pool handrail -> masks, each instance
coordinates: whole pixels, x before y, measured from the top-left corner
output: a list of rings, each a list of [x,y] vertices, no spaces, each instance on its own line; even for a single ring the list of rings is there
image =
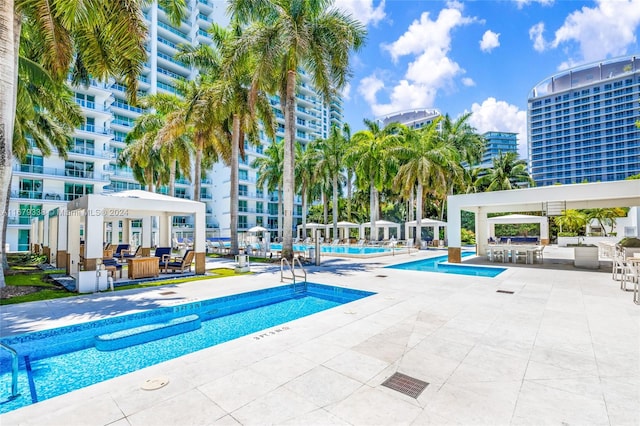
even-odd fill
[[[4,343],[0,342],[0,347],[10,352],[12,359],[12,373],[11,396],[11,400],[19,396],[18,391],[18,356],[17,351],[8,345]]]

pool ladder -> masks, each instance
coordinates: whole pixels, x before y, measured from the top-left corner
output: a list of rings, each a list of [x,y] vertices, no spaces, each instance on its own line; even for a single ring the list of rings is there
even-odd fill
[[[307,287],[307,273],[298,257],[294,257],[291,264],[286,258],[281,258],[281,283],[286,279],[292,280],[294,292],[296,293],[305,291]],[[296,278],[303,278],[303,285],[299,287],[296,286]],[[302,275],[296,275],[296,262],[298,265],[300,270],[302,270]],[[285,275],[285,269],[289,269],[290,275]]]
[[[12,361],[12,376],[11,395],[10,399],[13,399],[19,396],[18,391],[18,355],[16,351],[11,347],[1,342],[0,341],[0,346],[11,353]]]

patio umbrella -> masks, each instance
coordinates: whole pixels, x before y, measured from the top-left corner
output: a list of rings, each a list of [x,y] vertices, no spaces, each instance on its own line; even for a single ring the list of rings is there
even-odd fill
[[[261,226],[255,226],[253,227],[248,229],[247,232],[255,233],[259,232],[263,232],[268,231],[267,229]]]

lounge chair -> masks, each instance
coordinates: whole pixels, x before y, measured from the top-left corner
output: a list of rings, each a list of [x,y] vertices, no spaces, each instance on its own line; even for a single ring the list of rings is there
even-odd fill
[[[362,239],[358,240],[358,241],[356,245],[359,247],[364,247],[366,243],[366,240],[365,239]]]
[[[138,246],[134,253],[130,253],[130,250],[122,250],[121,253],[121,259],[123,259],[134,258],[142,255],[141,253],[142,245]]]
[[[333,238],[331,245],[334,246],[339,245],[340,243],[340,239],[336,239],[338,238],[334,239]]]
[[[191,265],[194,259],[194,250],[188,249],[182,258],[177,257],[169,261],[164,264],[164,272],[168,273],[169,268],[174,273],[179,269],[182,274],[186,268],[189,271],[191,271]]]
[[[118,244],[115,251],[114,250],[113,256],[114,258],[122,260],[123,256],[123,251],[124,251],[128,252],[130,249],[130,245],[128,244]]]
[[[172,248],[170,247],[157,247],[155,251],[154,256],[158,257],[159,267],[160,271],[166,262],[167,263],[170,260]]]

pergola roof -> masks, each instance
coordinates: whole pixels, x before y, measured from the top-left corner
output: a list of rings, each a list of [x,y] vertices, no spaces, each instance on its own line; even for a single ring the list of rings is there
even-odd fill
[[[427,218],[423,218],[420,222],[421,227],[431,227],[436,226],[445,227],[447,226],[447,222],[441,221],[434,219]],[[405,223],[405,225],[410,226],[415,226],[417,225],[417,221],[415,219],[414,221],[410,221]]]
[[[104,217],[110,217],[109,212],[111,209],[115,213],[114,217],[138,217],[161,213],[194,214],[201,211],[204,213],[205,207],[204,203],[141,190],[130,190],[120,192],[96,194],[89,194],[67,203],[67,210],[71,211],[80,209],[91,210],[106,209],[106,214],[103,214]]]
[[[488,223],[501,224],[511,224],[534,223],[542,223],[548,221],[548,217],[544,216],[527,215],[519,214],[508,214],[510,215],[499,216],[488,218]]]

